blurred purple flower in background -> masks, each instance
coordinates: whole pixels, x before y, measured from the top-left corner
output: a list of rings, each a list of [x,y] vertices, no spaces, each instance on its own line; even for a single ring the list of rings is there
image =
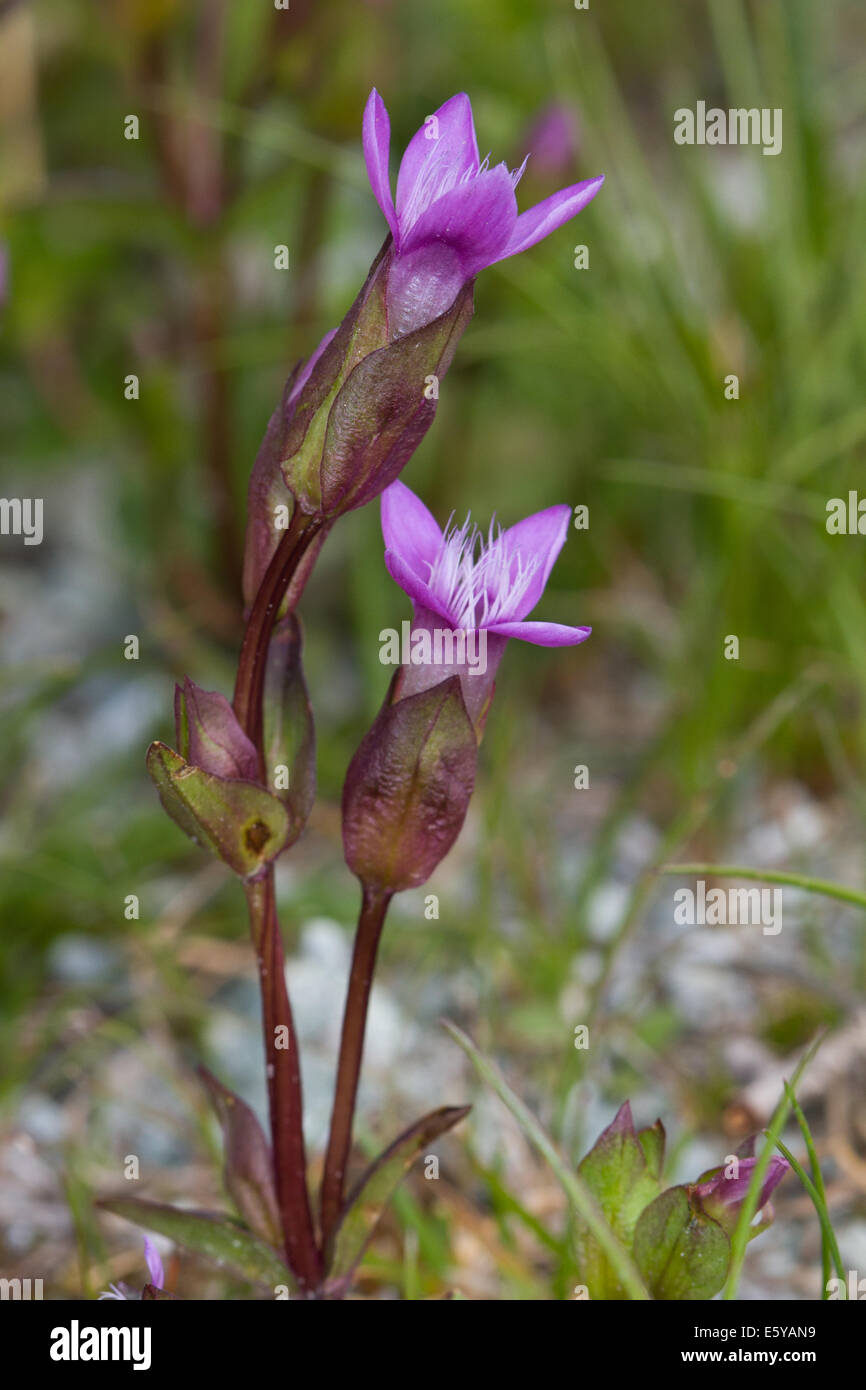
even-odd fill
[[[561,103],[554,102],[543,108],[527,130],[523,143],[530,153],[529,172],[536,178],[558,176],[568,171],[574,163],[578,148],[578,135],[576,118],[570,108]]]
[[[389,277],[388,304],[392,335],[409,332],[438,316],[452,304],[460,288],[486,267],[529,248],[576,215],[598,192],[604,177],[586,180],[558,192],[518,215],[515,189],[525,166],[511,172],[503,162],[490,167],[489,157],[480,161],[470,100],[464,92],[451,97],[425,122],[406,147],[397,179],[396,199],[392,195],[389,173],[390,122],[383,100],[374,88],[368,100],[363,123],[364,152],[371,186],[394,237],[394,258]]]

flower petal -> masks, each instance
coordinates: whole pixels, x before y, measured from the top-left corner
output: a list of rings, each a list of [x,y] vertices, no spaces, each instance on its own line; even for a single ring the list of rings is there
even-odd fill
[[[387,569],[393,579],[413,601],[414,604],[438,613],[451,623],[449,615],[441,612],[442,604],[426,583],[402,557],[394,551],[386,550],[384,558]]]
[[[402,159],[397,181],[396,212],[402,234],[406,233],[430,203],[466,175],[476,172],[480,164],[470,100],[466,93],[459,93],[448,100],[430,117],[411,139]]]
[[[495,622],[486,629],[489,633],[510,638],[517,638],[537,645],[555,647],[577,645],[586,640],[593,630],[588,627],[571,627],[556,623],[537,621]]]
[[[458,253],[444,242],[434,241],[406,255],[398,254],[393,261],[388,280],[387,308],[389,338],[393,340],[418,329],[431,322],[450,308],[467,279]]]
[[[497,258],[501,260],[521,252],[541,240],[580,212],[594,197],[604,183],[604,175],[571,186],[554,194],[518,216],[509,241]]]
[[[506,254],[503,248],[510,242],[517,219],[517,206],[512,175],[502,162],[444,193],[428,206],[401,241],[400,256],[438,242],[445,242],[457,252],[465,281]]]
[[[389,166],[390,136],[390,123],[386,107],[375,87],[371,92],[365,107],[363,122],[363,144],[366,167],[372,190],[394,236],[398,235],[398,224],[390,185]]]
[[[509,528],[503,533],[499,543],[502,549],[505,572],[509,572],[519,556],[523,561],[535,559],[537,566],[509,617],[520,621],[528,615],[540,600],[552,568],[566,539],[571,513],[569,505],[559,504],[532,515]]]
[[[432,514],[416,494],[398,479],[383,491],[381,498],[381,522],[386,551],[397,554],[417,576],[426,582],[443,543],[442,531]]]
[[[150,1276],[150,1281],[155,1287],[160,1289],[164,1288],[165,1276],[161,1258],[156,1248],[146,1235],[144,1241],[144,1247],[145,1259]]]

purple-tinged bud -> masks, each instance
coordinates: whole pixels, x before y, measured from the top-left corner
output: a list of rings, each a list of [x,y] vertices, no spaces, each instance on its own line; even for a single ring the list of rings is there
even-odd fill
[[[741,1158],[733,1157],[728,1163],[703,1175],[692,1191],[703,1212],[718,1222],[730,1233],[735,1227],[750,1184],[753,1172],[758,1161],[756,1157]],[[771,1158],[761,1187],[756,1210],[760,1211],[767,1206],[774,1191],[790,1169],[790,1165],[786,1159],[774,1154]]]
[[[244,880],[257,879],[273,859],[296,840],[308,818],[315,793],[315,739],[311,711],[301,667],[301,639],[298,621],[291,615],[275,627],[266,663],[263,720],[266,786],[261,784],[256,747],[242,729],[228,700],[217,692],[204,691],[188,678],[175,691],[175,712],[178,753],[157,741],[148,750],[147,765],[165,810],[190,838],[219,857]]]
[[[643,1210],[635,1229],[632,1249],[636,1264],[652,1297],[660,1301],[702,1301],[711,1299],[723,1287],[730,1264],[730,1240],[721,1225],[701,1211],[685,1186],[675,1186],[664,1191]]]
[[[175,690],[175,721],[178,747],[186,762],[218,777],[248,780],[257,780],[257,756],[255,747],[241,727],[230,703],[223,694],[203,690],[187,677]]]
[[[393,703],[389,696],[350,764],[343,791],[343,837],[346,862],[367,890],[392,893],[422,885],[451,848],[463,824],[474,785],[477,756],[477,740],[461,694],[459,680],[454,675],[437,686]]]
[[[422,440],[435,415],[439,389],[472,311],[472,284],[465,285],[442,312],[410,333],[394,338],[389,329],[386,300],[393,250],[389,237],[376,259],[360,294],[336,331],[327,335],[308,364],[288,382],[282,400],[270,422],[251,477],[244,585],[246,602],[250,602],[291,515],[293,498],[303,514],[325,523],[374,499],[395,479]]]

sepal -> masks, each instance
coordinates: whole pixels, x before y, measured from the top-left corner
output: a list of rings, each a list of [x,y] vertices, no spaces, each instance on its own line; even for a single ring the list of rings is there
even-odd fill
[[[164,809],[189,837],[221,859],[244,880],[255,879],[284,847],[289,837],[289,816],[283,804],[265,789],[249,781],[225,779],[193,766],[162,742],[154,742],[147,752],[147,768],[156,786]]]

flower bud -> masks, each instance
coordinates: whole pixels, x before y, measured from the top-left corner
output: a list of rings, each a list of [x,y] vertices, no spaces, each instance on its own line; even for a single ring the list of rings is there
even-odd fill
[[[733,1158],[726,1164],[704,1174],[692,1189],[694,1197],[703,1212],[718,1222],[730,1235],[736,1225],[758,1159],[754,1157]],[[788,1161],[775,1153],[771,1158],[759,1195],[756,1209],[759,1211],[766,1207],[774,1190],[790,1169]]]
[[[207,848],[245,880],[254,879],[297,836],[303,823],[294,804],[286,805],[258,783],[258,756],[254,745],[241,728],[230,703],[221,693],[204,691],[188,678],[175,691],[175,712],[178,753],[158,741],[150,746],[146,763],[165,810],[193,841]],[[299,667],[281,658],[277,647],[276,665]]]
[[[221,693],[205,691],[186,677],[183,684],[175,687],[175,721],[178,748],[186,761],[218,777],[251,780],[257,777],[257,756],[255,747],[241,727],[228,700]]]
[[[367,889],[392,893],[422,885],[449,851],[463,824],[474,784],[477,755],[476,736],[463,701],[458,677],[453,676],[433,688],[391,703],[391,693],[358,749],[349,768],[343,792],[343,837],[346,862]]]
[[[688,1188],[677,1185],[660,1194],[641,1214],[634,1233],[633,1250],[635,1261],[653,1298],[661,1301],[710,1300],[721,1289],[726,1279],[730,1262],[730,1244],[728,1236],[719,1224],[704,1214],[696,1204]]]
[[[637,1223],[644,1209],[659,1195],[666,1134],[660,1120],[653,1126],[638,1133],[635,1128],[629,1102],[625,1102],[610,1125],[606,1128],[578,1167],[578,1172],[595,1198],[604,1216],[624,1245],[630,1248]],[[582,1220],[576,1224],[575,1240],[579,1276],[593,1299],[620,1300],[627,1296],[615,1270],[597,1239]]]
[[[439,384],[447,371],[472,311],[472,285],[464,285],[444,312],[411,332],[395,338],[389,330],[387,307],[388,278],[394,258],[389,238],[373,265],[363,289],[337,330],[325,338],[306,367],[288,382],[281,402],[270,422],[251,478],[245,571],[245,595],[248,603],[279,540],[279,531],[293,498],[303,513],[327,523],[375,498],[394,480],[422,440],[435,415]]]

